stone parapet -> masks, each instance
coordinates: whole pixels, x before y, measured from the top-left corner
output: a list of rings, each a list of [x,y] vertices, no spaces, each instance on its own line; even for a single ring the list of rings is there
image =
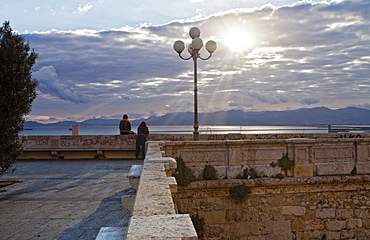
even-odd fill
[[[174,203],[172,197],[177,191],[177,185],[176,180],[172,177],[172,173],[177,167],[176,161],[172,158],[168,157],[162,157],[161,147],[159,142],[147,142],[147,151],[142,170],[136,196],[136,200],[134,204],[126,239],[131,240],[167,239],[170,240],[194,240],[198,238],[189,215],[187,214],[178,214]]]
[[[73,159],[108,158],[115,159],[130,158],[134,157],[134,152],[136,141],[136,135],[67,135],[45,136],[32,136],[24,135],[24,150],[19,159],[58,159],[56,158]],[[297,139],[365,139],[370,137],[370,133],[360,133],[356,134],[348,133],[319,133],[317,134],[201,134],[199,138],[203,141],[211,141],[213,142],[231,140],[272,140]],[[190,134],[152,134],[147,137],[147,141],[169,141],[173,142],[184,141],[192,141],[193,136]],[[299,154],[307,154],[301,149]],[[361,147],[357,150],[361,153]],[[243,152],[244,156],[249,152]],[[275,148],[275,152],[280,150]]]
[[[279,159],[286,154],[296,164],[289,176],[301,177],[318,176],[342,174],[349,174],[354,171],[357,173],[366,174],[370,174],[370,138],[353,138],[349,139],[339,138],[320,139],[296,138],[294,139],[263,139],[204,141],[195,142],[189,141],[165,142],[163,148],[167,157],[181,157],[192,170],[195,173],[196,177],[201,179],[202,172],[205,165],[212,165],[217,171],[220,178],[234,178],[246,168],[254,168],[257,172],[259,176],[269,176],[276,175],[282,171],[279,167],[272,167],[271,163],[277,163]]]

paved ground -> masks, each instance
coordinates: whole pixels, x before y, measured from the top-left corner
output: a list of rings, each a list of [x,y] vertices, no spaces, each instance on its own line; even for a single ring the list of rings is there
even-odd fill
[[[12,174],[1,176],[0,180],[11,179],[16,179],[22,182],[0,189],[6,192],[0,192],[0,240],[10,240],[43,239],[48,240],[55,239],[64,240],[95,239],[101,227],[123,227],[127,225],[131,213],[123,208],[121,202],[121,196],[135,191],[129,186],[126,176],[132,164],[142,164],[142,160],[26,160],[15,163],[17,170]]]

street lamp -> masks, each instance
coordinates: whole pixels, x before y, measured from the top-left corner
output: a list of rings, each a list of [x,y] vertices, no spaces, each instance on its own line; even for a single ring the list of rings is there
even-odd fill
[[[206,58],[201,57],[199,52],[203,45],[203,41],[200,37],[200,31],[198,27],[194,27],[190,29],[189,34],[192,39],[192,43],[188,45],[188,51],[191,56],[185,59],[181,54],[185,48],[184,42],[180,40],[176,41],[173,46],[174,50],[178,53],[181,59],[186,60],[193,59],[194,63],[194,129],[193,136],[195,141],[198,141],[199,139],[198,111],[197,86],[197,59],[206,60],[210,59],[213,53],[217,49],[217,45],[215,41],[211,40],[206,43],[206,49],[210,55]]]

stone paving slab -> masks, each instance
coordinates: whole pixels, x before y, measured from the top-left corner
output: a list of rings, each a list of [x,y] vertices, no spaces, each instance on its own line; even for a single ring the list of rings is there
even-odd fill
[[[22,181],[1,189],[6,192],[0,192],[0,240],[17,240],[36,239],[41,240],[62,239],[75,240],[80,239],[87,240],[96,238],[101,227],[126,227],[130,218],[131,213],[126,209],[122,207],[121,200],[122,195],[133,193],[135,190],[131,188],[126,177],[132,164],[142,164],[142,160],[29,160],[25,161],[18,161],[15,165],[17,169],[14,173],[1,176],[0,180],[16,179]]]

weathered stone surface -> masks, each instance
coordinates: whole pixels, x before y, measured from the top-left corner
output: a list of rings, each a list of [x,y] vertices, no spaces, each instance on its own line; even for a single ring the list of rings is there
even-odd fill
[[[295,178],[285,178],[281,180],[266,178],[243,180],[226,180],[194,182],[187,187],[181,187],[175,197],[177,203],[182,212],[197,214],[206,219],[205,236],[213,236],[205,239],[219,240],[224,239],[244,239],[246,235],[250,239],[322,239],[324,235],[331,239],[366,239],[365,230],[370,232],[369,216],[370,212],[370,194],[369,187],[370,175],[309,177]],[[236,202],[232,200],[227,190],[236,185],[245,185],[251,187],[252,194],[248,194],[246,199],[240,202]],[[215,213],[210,206],[215,203],[219,206],[222,201],[223,208],[219,212],[226,211],[225,220],[222,213],[221,220],[214,220]],[[219,236],[206,232],[210,229],[218,229]],[[218,196],[219,200],[215,200]]]
[[[347,228],[350,229],[362,228],[362,220],[360,219],[349,219],[347,222]]]
[[[315,165],[317,169],[317,175],[320,176],[330,175],[341,174],[350,174],[351,172],[354,168],[355,164],[352,162],[338,162],[336,163],[316,163]]]
[[[135,240],[158,239],[166,239],[193,240],[197,240],[198,238],[192,223],[188,214],[172,214],[170,215],[163,215],[141,216],[132,216],[131,218],[129,227],[127,233],[127,240]]]
[[[315,211],[316,215],[317,218],[320,219],[331,219],[335,218],[335,215],[336,209],[332,208],[333,209],[328,208],[330,209],[319,209]]]
[[[127,233],[127,239],[143,240],[152,239],[185,240],[193,240],[198,239],[193,225],[189,215],[185,214],[177,214],[177,210],[173,201],[172,196],[177,190],[177,184],[175,178],[167,174],[173,171],[177,165],[173,158],[165,157],[161,157],[162,154],[160,144],[150,141],[147,145],[147,153],[140,176],[140,180],[132,213],[133,215],[130,220],[130,224]],[[219,219],[220,214],[216,214],[214,219]]]
[[[345,229],[346,227],[346,221],[340,220],[327,220],[326,223],[326,228],[330,231],[340,231]]]
[[[305,215],[306,211],[307,210],[303,207],[299,206],[283,206],[282,209],[282,214],[284,215],[288,215],[301,216]]]
[[[296,164],[294,167],[294,177],[309,177],[316,176],[317,170],[315,165],[313,164]]]

